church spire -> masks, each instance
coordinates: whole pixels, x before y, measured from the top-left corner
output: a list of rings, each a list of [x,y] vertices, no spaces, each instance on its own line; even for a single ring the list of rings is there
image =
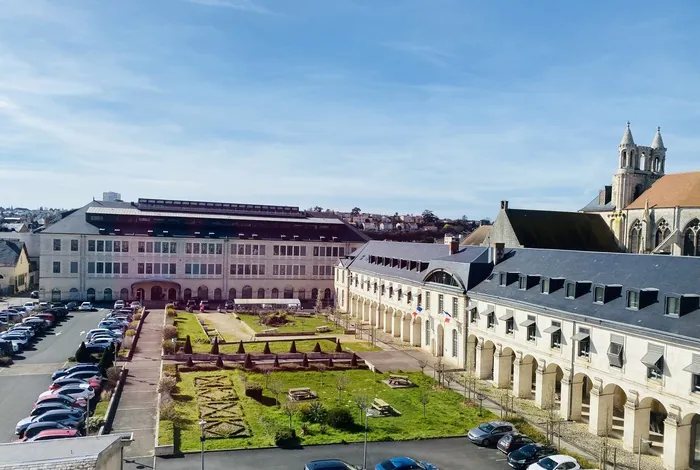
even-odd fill
[[[651,146],[654,149],[665,149],[663,140],[660,131],[660,127],[657,127],[657,131]]]
[[[623,137],[621,141],[620,146],[631,146],[635,145],[634,142],[632,135],[629,121],[627,121],[627,126],[623,135]]]

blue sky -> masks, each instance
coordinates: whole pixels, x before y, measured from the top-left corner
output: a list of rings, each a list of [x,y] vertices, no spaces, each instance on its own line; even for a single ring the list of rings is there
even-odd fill
[[[697,59],[699,4],[694,0],[672,2],[632,1],[611,2],[416,0],[125,0],[117,2],[85,0],[0,0],[0,205],[75,207],[108,190],[120,191],[126,200],[153,197],[299,205],[384,212],[417,213],[428,207],[441,216],[495,217],[500,199],[509,199],[511,207],[575,210],[586,204],[616,171],[617,147],[628,119],[638,144],[649,145],[659,124],[668,150],[667,172],[700,170],[700,63]]]

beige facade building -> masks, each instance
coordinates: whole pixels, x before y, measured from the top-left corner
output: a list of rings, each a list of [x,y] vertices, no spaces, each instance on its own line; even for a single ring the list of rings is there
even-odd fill
[[[218,301],[237,298],[258,299],[295,298],[313,306],[319,294],[327,305],[333,302],[333,270],[337,260],[367,241],[361,233],[331,214],[308,214],[294,207],[141,199],[135,203],[94,201],[44,230],[40,236],[40,297],[45,300],[76,300],[103,301],[139,299],[152,302],[195,299]]]
[[[30,276],[30,265],[26,247],[24,242],[18,240],[0,239],[0,295],[7,295],[19,293],[25,291],[29,288]]]
[[[354,316],[436,356],[443,356],[446,363],[472,370],[479,378],[493,382],[494,387],[511,389],[517,396],[532,399],[538,407],[555,410],[561,418],[586,422],[591,433],[621,439],[625,450],[638,451],[640,442],[653,441],[653,445],[642,444],[642,452],[660,454],[666,470],[700,469],[700,286],[700,258],[563,250],[468,246],[422,245],[371,241],[338,264],[335,281],[340,307]]]

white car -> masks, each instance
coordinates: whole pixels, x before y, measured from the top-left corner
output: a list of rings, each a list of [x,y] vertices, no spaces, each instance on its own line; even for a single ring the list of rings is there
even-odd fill
[[[22,306],[24,306],[26,311],[28,312],[34,309],[35,305],[34,302],[30,301],[31,302],[27,302]]]
[[[97,328],[89,331],[86,335],[88,341],[97,335],[106,335],[120,338],[123,336],[120,331],[115,331],[105,328]]]
[[[94,389],[87,384],[72,384],[64,386],[56,390],[48,390],[39,395],[38,401],[47,397],[55,395],[64,395],[69,396],[77,400],[78,399],[90,400],[94,397],[95,393]],[[87,387],[82,386],[87,385]]]
[[[117,300],[114,305],[114,309],[121,309],[125,307],[125,302],[122,300]]]
[[[581,470],[582,467],[579,464],[573,457],[561,454],[557,454],[542,458],[537,463],[531,464],[528,468],[528,470]]]
[[[91,302],[83,302],[78,308],[79,311],[92,311],[94,308]]]

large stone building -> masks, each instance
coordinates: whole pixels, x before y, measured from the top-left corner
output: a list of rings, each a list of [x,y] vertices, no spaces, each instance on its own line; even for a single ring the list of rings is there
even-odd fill
[[[73,300],[110,301],[118,298],[161,302],[194,298],[217,300],[240,298],[298,298],[304,303],[314,303],[320,292],[326,304],[333,302],[333,267],[338,259],[366,241],[363,234],[330,213],[310,214],[293,207],[147,199],[139,199],[137,203],[93,201],[45,229],[40,235],[40,295],[43,300]]]
[[[625,251],[636,253],[649,253],[700,256],[700,172],[665,174],[666,160],[666,150],[659,128],[650,147],[637,145],[634,140],[628,123],[618,148],[618,169],[612,180],[612,185],[604,187],[596,198],[583,208],[582,212],[600,214],[615,234],[619,244]]]
[[[436,356],[442,356],[446,363],[473,371],[479,378],[491,381],[495,387],[511,389],[520,397],[533,399],[538,407],[557,410],[561,418],[587,422],[590,433],[621,439],[626,450],[638,450],[640,438],[655,442],[651,448],[644,443],[642,452],[661,453],[665,469],[700,469],[700,284],[700,259],[694,258],[567,250],[473,246],[435,245],[371,241],[339,262],[334,279],[340,308],[361,320]]]

